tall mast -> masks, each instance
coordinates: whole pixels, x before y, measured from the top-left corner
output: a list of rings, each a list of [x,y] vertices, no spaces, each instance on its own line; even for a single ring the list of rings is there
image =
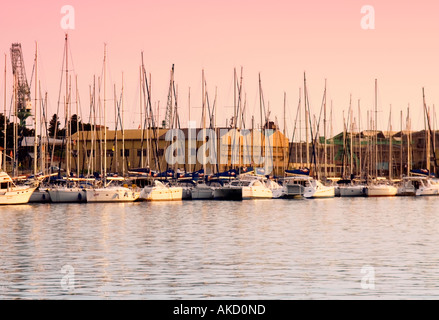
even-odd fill
[[[426,168],[430,173],[431,166],[430,162],[431,144],[431,138],[430,131],[426,126],[427,139],[426,137],[427,142],[426,155],[426,160],[427,168]],[[428,107],[427,110],[426,119],[428,124],[430,121],[430,107]]]
[[[103,174],[104,182],[104,186],[106,186],[107,166],[106,160],[107,142],[106,118],[106,44],[104,44],[104,89],[103,87],[104,95],[103,101],[104,105],[103,107],[104,119],[104,149],[104,153],[103,151],[104,157],[104,176]]]
[[[17,76],[18,75],[14,74],[13,96],[13,98],[14,104],[13,102],[14,110],[13,133],[14,144],[13,145],[13,176],[17,176],[17,167],[16,163],[17,155],[16,157],[17,145],[17,115],[18,117],[17,110],[17,104],[18,106],[17,97]]]
[[[299,88],[299,107],[298,105],[299,111],[299,136],[300,150],[299,148],[300,154],[300,168],[303,168],[303,154],[302,133],[301,116],[302,112],[301,103],[301,88]]]
[[[286,92],[284,92],[284,98],[283,117],[283,131],[284,139],[286,136]],[[285,170],[288,169],[288,160],[286,161],[284,160],[288,159],[286,154],[285,153],[287,148],[284,147],[283,143],[282,142],[283,152],[283,160],[284,158],[283,165],[283,171],[285,174]]]
[[[327,177],[327,141],[326,132],[327,128],[326,113],[326,107],[327,91],[326,87],[327,81],[325,78],[325,82],[324,101],[324,121],[323,119],[324,125],[324,174],[325,180]]]
[[[121,107],[121,120],[122,138],[122,142],[123,150],[125,149],[124,132],[124,75],[122,71],[122,85],[121,92],[122,96]],[[122,175],[124,178],[125,174],[125,163],[123,160],[122,171]],[[141,152],[141,153],[143,157],[143,149]],[[125,152],[126,151],[123,151],[123,155]],[[143,166],[143,163],[142,164]]]
[[[389,125],[389,180],[392,180],[393,172],[392,174],[393,168],[392,149],[392,132],[391,113],[392,113],[391,104],[390,106]]]
[[[70,166],[69,162],[70,154],[70,146],[68,142],[68,139],[70,134],[69,130],[68,103],[69,86],[68,67],[68,35],[66,32],[65,37],[65,57],[66,69],[65,86],[66,84],[65,93],[65,106],[66,128],[66,135],[65,133],[66,139],[66,167],[67,177],[71,176],[70,175]]]
[[[206,118],[205,111],[206,96],[205,91],[205,81],[204,68],[202,71],[202,120],[201,118],[202,123],[201,128],[204,129],[205,129],[205,116]],[[235,123],[235,118],[234,121]]]
[[[76,160],[77,176],[79,179],[79,150],[80,152],[79,145],[80,140],[79,121],[79,110],[78,106],[79,100],[78,102],[79,97],[78,92],[78,87],[77,74],[75,77],[75,93],[76,99],[75,97],[76,111],[76,131],[77,135],[76,148]]]
[[[114,169],[115,167],[114,172],[118,172],[118,158],[117,153],[118,147],[117,143],[118,139],[117,134],[117,130],[118,116],[120,112],[117,101],[116,90],[116,85],[114,82],[113,86],[113,90],[114,110],[114,118],[115,122],[114,137],[114,151],[113,156],[115,164]]]
[[[305,126],[306,146],[306,164],[307,168],[310,168],[309,151],[309,144],[308,133],[309,127],[308,129],[309,113],[307,107],[307,96],[306,77],[304,72],[304,98],[305,118]]]
[[[353,116],[352,99],[352,95],[350,95],[350,109],[348,117],[349,118],[350,134],[349,133],[350,141],[350,173],[352,176],[354,171],[353,168],[354,164],[353,163]]]
[[[38,49],[38,45],[36,42],[35,57],[35,86],[34,113],[34,177],[36,177],[37,171],[37,149],[37,100],[38,81],[37,74],[37,64],[38,58],[37,60]]]
[[[236,98],[236,87],[237,79],[236,68],[234,68],[234,105],[233,122],[233,126],[235,130],[237,127],[236,122],[237,124],[236,116],[237,118],[236,111],[237,108],[236,103],[237,105]],[[261,113],[261,124],[262,122],[262,111]],[[204,97],[204,92],[203,95]],[[204,111],[204,106],[203,109]]]
[[[7,76],[6,69],[7,57],[5,53],[5,58],[4,77],[4,142],[3,161],[3,171],[6,172],[6,155],[7,149],[6,151],[7,143],[7,130],[6,111],[6,74]]]
[[[331,150],[331,156],[333,168],[333,175],[334,177],[336,172],[335,167],[335,147],[334,143],[333,126],[333,102],[331,99],[330,112],[330,118],[331,126],[330,135],[332,139]]]
[[[144,135],[143,114],[142,95],[142,87],[143,89],[142,80],[142,68],[140,65],[139,70],[139,95],[140,101],[139,99],[140,113],[140,119],[141,139],[141,146],[140,163],[140,167],[143,167],[144,165],[143,154],[143,145]],[[146,113],[145,116],[146,118]]]
[[[378,178],[378,139],[377,120],[377,79],[375,79],[375,140],[376,138],[375,147],[375,177]]]
[[[358,173],[361,180],[362,162],[362,155],[361,136],[361,116],[360,99],[358,99],[358,131],[359,135],[358,139],[359,149],[359,168]]]
[[[411,175],[410,174],[411,168],[411,156],[410,151],[411,153],[410,146],[410,141],[411,143],[410,135],[411,137],[410,129],[411,131],[410,124],[410,105],[408,105],[407,112],[406,126],[407,134],[407,176]]]
[[[401,109],[400,114],[400,128],[401,136],[400,153],[400,178],[402,178],[403,174],[403,112]]]

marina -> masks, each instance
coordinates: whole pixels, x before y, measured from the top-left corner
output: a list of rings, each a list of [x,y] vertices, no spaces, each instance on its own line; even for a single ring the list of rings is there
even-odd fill
[[[113,299],[150,300],[160,315],[216,317],[222,314],[275,318],[271,305],[250,300],[397,299],[439,299],[439,141],[437,60],[439,45],[433,40],[439,31],[436,16],[438,5],[431,1],[361,5],[353,1],[225,1],[139,1],[111,2],[77,0],[68,5],[47,1],[43,4],[20,0],[9,3],[0,21],[3,32],[0,61],[0,300],[74,300]],[[207,308],[184,300],[243,300],[244,310],[239,302]],[[183,300],[168,310],[158,300]]]

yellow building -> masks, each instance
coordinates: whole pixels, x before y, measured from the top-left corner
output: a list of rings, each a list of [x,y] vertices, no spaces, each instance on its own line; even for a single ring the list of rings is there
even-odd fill
[[[154,170],[164,171],[168,168],[184,170],[189,173],[203,168],[202,162],[207,163],[204,167],[207,173],[226,170],[246,166],[266,166],[272,174],[282,175],[288,160],[288,152],[289,144],[288,139],[279,130],[268,130],[264,133],[258,130],[242,130],[226,128],[220,128],[213,130],[189,129],[185,128],[180,130],[158,129],[141,130],[133,129],[121,131],[106,130],[106,148],[104,140],[104,130],[92,131],[82,131],[72,135],[71,140],[70,156],[66,164],[73,173],[103,172],[105,165],[108,173],[126,174],[138,168],[144,168],[148,166]],[[103,160],[106,154],[106,165]]]

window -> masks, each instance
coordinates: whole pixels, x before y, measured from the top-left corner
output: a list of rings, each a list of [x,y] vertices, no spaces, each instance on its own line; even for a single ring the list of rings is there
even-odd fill
[[[128,157],[129,157],[130,151],[129,153],[130,150],[129,149],[125,149],[125,153],[124,151],[125,155],[123,156]],[[120,155],[122,158],[123,154],[123,149],[120,149]]]
[[[137,149],[137,156],[140,157],[141,157],[142,149]],[[147,150],[145,149],[143,149],[143,156],[146,157],[147,155]]]

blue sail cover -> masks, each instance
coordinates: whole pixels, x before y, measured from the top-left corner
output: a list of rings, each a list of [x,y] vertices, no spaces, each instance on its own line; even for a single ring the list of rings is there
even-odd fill
[[[430,174],[430,172],[426,169],[413,169],[409,172],[411,172],[411,174],[418,175],[430,176]],[[431,174],[433,177],[434,175],[435,174]]]
[[[287,174],[298,175],[302,175],[309,176],[310,172],[311,171],[307,168],[302,168],[304,169],[289,170],[285,170],[285,171]]]
[[[214,176],[221,178],[226,178],[230,179],[231,178],[235,178],[237,176],[237,172],[236,169],[231,169],[229,170],[224,172],[218,173]]]
[[[174,175],[174,170],[168,169],[170,170],[168,170],[164,172],[154,172],[152,175],[153,177],[158,178],[172,178]]]
[[[178,179],[193,180],[197,180],[204,177],[204,169],[200,169],[200,170],[194,172],[188,173],[178,173]]]

